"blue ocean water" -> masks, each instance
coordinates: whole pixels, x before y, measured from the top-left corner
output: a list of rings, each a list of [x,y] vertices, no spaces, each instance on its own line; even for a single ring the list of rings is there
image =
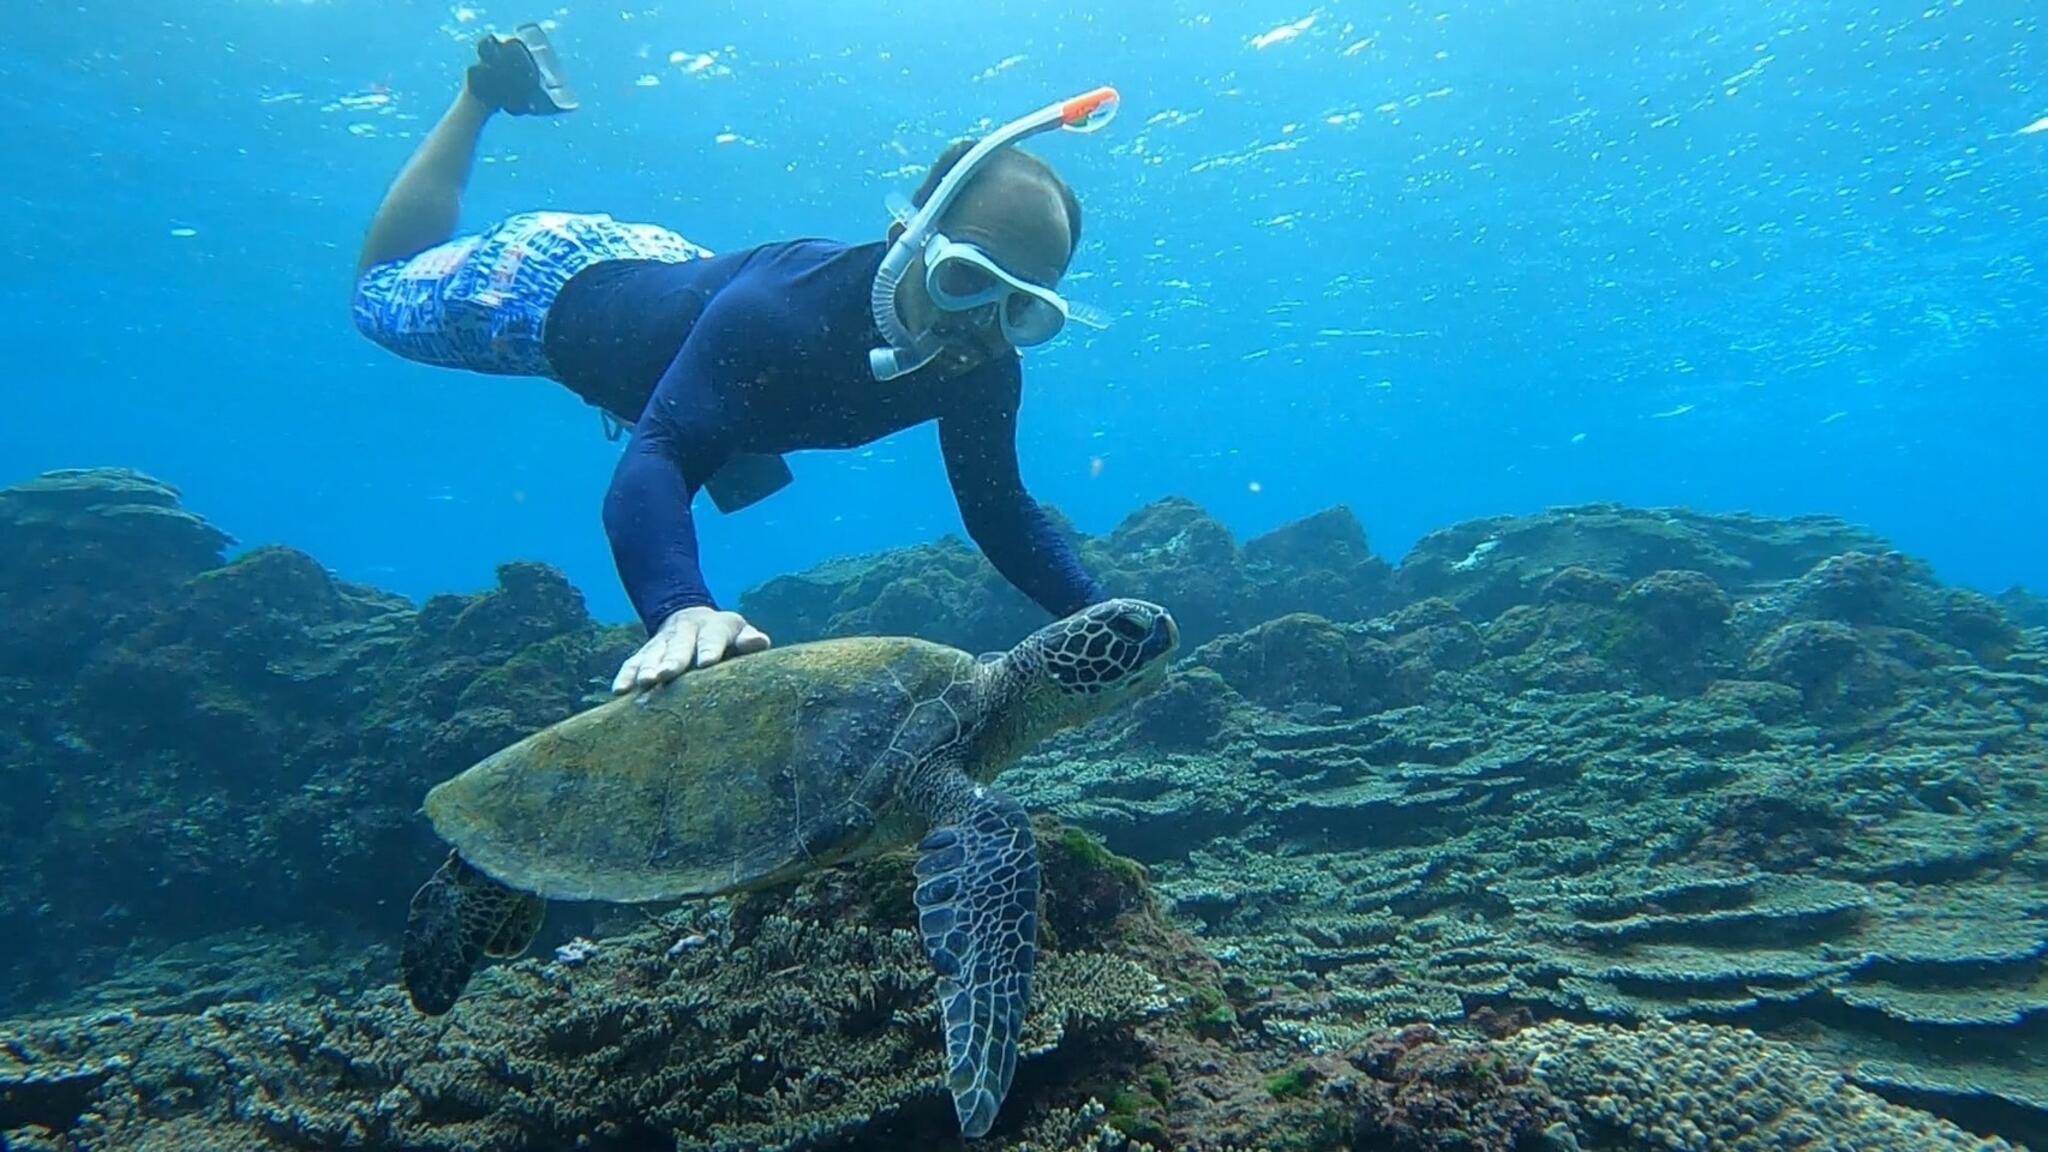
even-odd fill
[[[1248,534],[1341,501],[1355,508],[1385,555],[1457,519],[1592,500],[1844,516],[1874,528],[1962,584],[2048,586],[2042,365],[2048,362],[2048,130],[2041,8],[2027,0],[1350,3],[706,3],[546,7],[355,0],[88,0],[16,6],[0,54],[7,369],[0,371],[0,483],[71,465],[131,465],[178,484],[191,507],[254,543],[300,546],[346,576],[414,595],[485,586],[496,562],[533,557],[561,565],[606,618],[626,619],[597,512],[617,452],[582,403],[554,386],[399,363],[353,333],[346,310],[356,244],[385,185],[455,90],[477,34],[546,17],[586,106],[566,119],[493,123],[467,206],[469,225],[530,207],[559,207],[658,222],[720,251],[802,234],[869,239],[944,142],[1101,83],[1122,92],[1121,114],[1099,135],[1039,144],[1083,197],[1087,232],[1071,288],[1119,320],[1029,357],[1021,450],[1032,491],[1093,532],[1158,496],[1188,495]],[[959,527],[928,426],[856,452],[796,457],[799,484],[756,510],[701,520],[707,575],[728,603],[753,582],[832,556],[924,540]]]

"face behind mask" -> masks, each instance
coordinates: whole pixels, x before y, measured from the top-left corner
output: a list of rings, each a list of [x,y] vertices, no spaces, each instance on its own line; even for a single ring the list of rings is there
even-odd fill
[[[1072,311],[1072,306],[1050,287],[1014,275],[978,246],[949,239],[944,233],[934,232],[924,251],[926,292],[936,307],[950,313],[972,313],[991,309],[1005,339],[1012,347],[1023,348],[1045,344],[1061,333]]]
[[[1114,114],[1119,99],[1113,88],[1101,88],[1017,120],[981,140],[949,171],[923,206],[913,210],[899,199],[891,203],[903,228],[882,262],[870,297],[876,324],[889,344],[870,351],[871,369],[878,381],[897,378],[930,363],[945,347],[935,331],[910,332],[898,308],[898,288],[913,262],[923,256],[925,293],[937,309],[959,316],[994,307],[996,323],[1012,348],[1039,346],[1057,336],[1071,318],[1100,326],[1107,318],[1067,301],[1050,287],[1011,273],[981,247],[949,238],[938,231],[938,221],[971,177],[998,151],[1033,135],[1057,129],[1087,133],[1100,129]]]

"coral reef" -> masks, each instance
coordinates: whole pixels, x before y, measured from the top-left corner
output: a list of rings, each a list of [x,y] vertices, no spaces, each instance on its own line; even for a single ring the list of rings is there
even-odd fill
[[[943,1083],[934,982],[908,915],[912,855],[906,851],[826,874],[798,887],[669,912],[594,945],[489,968],[446,1021],[419,1016],[387,985],[347,1002],[232,1003],[160,1016],[118,1011],[44,1022],[0,1037],[0,1130],[15,1149],[180,1149],[352,1147],[469,1150],[527,1147],[790,1149],[828,1145],[881,1148],[959,1138]],[[1069,1083],[1082,1053],[1131,1045],[1135,1027],[1170,1010],[1173,993],[1145,964],[1171,971],[1176,986],[1201,977],[1199,958],[1181,957],[1130,868],[1079,838],[1046,825],[1050,919],[1099,947],[1051,950],[1041,959],[1011,1129],[1050,1109],[1082,1106]],[[1064,893],[1107,891],[1123,898],[1063,906]]]
[[[2048,840],[2048,638],[2033,598],[1945,588],[1920,564],[1846,524],[1594,506],[1462,524],[1427,537],[1396,567],[1372,556],[1355,517],[1339,508],[1242,544],[1187,501],[1164,500],[1080,547],[1110,588],[1168,602],[1189,645],[1165,688],[1127,713],[1047,743],[1004,778],[1006,790],[1064,822],[1047,886],[1048,988],[1001,1148],[1732,1148],[1815,1130],[1836,1146],[1950,1148],[2048,1140]],[[506,564],[492,589],[415,604],[340,580],[288,548],[240,553],[157,482],[129,472],[65,472],[0,492],[0,524],[24,545],[1,556],[0,781],[0,934],[33,945],[0,951],[0,1012],[38,1014],[0,1044],[0,1127],[15,1147],[247,1147],[663,1146],[672,1132],[709,1145],[900,1147],[941,1131],[923,966],[902,938],[908,891],[896,874],[842,867],[785,893],[659,917],[558,906],[530,959],[494,968],[447,1023],[414,1018],[388,984],[404,897],[441,853],[415,810],[428,786],[596,697],[637,637],[591,621],[576,590],[543,565]],[[741,601],[782,642],[853,632],[910,632],[977,650],[1006,647],[1041,618],[957,540],[773,580]],[[1695,1078],[1739,1063],[1734,1096],[1705,1098]]]
[[[1343,619],[1360,619],[1392,603],[1389,565],[1371,554],[1363,528],[1349,509],[1338,507],[1238,545],[1229,530],[1184,498],[1168,498],[1135,512],[1105,538],[1083,538],[1067,530],[1089,567],[1112,595],[1139,595],[1171,605],[1188,643],[1196,643],[1291,612],[1308,611]],[[773,636],[810,638],[863,634],[912,633],[971,651],[1002,650],[1043,621],[1042,613],[1010,587],[966,541],[950,537],[930,545],[837,561],[807,572],[772,579],[742,595],[739,608]]]
[[[1436,1028],[1423,1024],[1373,1038],[1351,1061],[1365,1076],[1354,1091],[1359,1100],[1352,1123],[1352,1145],[1396,1152],[1511,1152],[1547,1148],[1562,1152],[1577,1145],[1576,1136],[1568,1138],[1570,1113],[1565,1104],[1540,1085],[1530,1082],[1528,1066],[1507,1058],[1498,1046],[1448,1042]]]
[[[2048,628],[2048,598],[2026,588],[2014,587],[2008,589],[1997,598],[1997,603],[2010,619],[2024,629]]]
[[[1462,570],[1421,547],[1396,573],[1396,584],[1431,594],[1380,618],[1343,623],[1291,616],[1203,644],[1125,729],[1086,733],[1026,759],[1013,791],[1095,831],[1149,866],[1176,910],[1244,980],[1283,990],[1264,1027],[1311,1044],[1352,1042],[1366,1028],[1412,1020],[1453,1021],[1476,1005],[1522,1005],[1548,1015],[1730,1021],[1792,1040],[1868,1089],[2038,1143],[2048,1131],[2041,971],[2048,948],[2048,861],[2037,829],[2048,825],[2042,634],[2019,632],[1978,595],[1936,585],[1923,568],[1839,527],[1796,525],[1790,547],[1765,540],[1763,521],[1714,522],[1600,510],[1592,556],[1565,551],[1566,514],[1486,526],[1496,545]],[[1710,571],[1670,568],[1673,528]],[[1812,541],[1851,550],[1814,557]]]
[[[60,676],[105,628],[108,610],[145,611],[190,578],[217,566],[233,538],[180,507],[177,489],[130,470],[59,470],[0,492],[0,531],[9,545],[0,551],[0,588],[34,591],[38,611],[13,617],[0,637],[0,676]]]
[[[343,933],[387,930],[393,893],[389,861],[429,861],[436,849],[415,814],[423,790],[529,730],[560,718],[605,682],[634,642],[628,630],[596,628],[576,592],[552,568],[514,563],[500,568],[498,587],[474,597],[439,596],[417,609],[402,599],[335,579],[309,557],[285,548],[260,548],[223,562],[228,537],[176,506],[172,490],[130,472],[66,472],[0,492],[0,525],[26,545],[0,556],[0,602],[11,624],[0,647],[0,782],[10,801],[0,812],[0,934],[37,945],[0,953],[0,1007],[108,972],[122,955],[145,956],[178,939],[245,926],[302,922],[311,908]]]
[[[1487,620],[1514,605],[1531,601],[1533,592],[1569,567],[1628,584],[1662,571],[1696,571],[1733,595],[1744,595],[1798,577],[1824,559],[1857,549],[1883,549],[1882,541],[1833,517],[1771,519],[1740,515],[1710,515],[1682,509],[1641,510],[1614,505],[1584,505],[1526,517],[1496,517],[1465,522],[1424,536],[1402,561],[1395,582],[1409,600],[1444,595],[1470,618]]]
[[[1310,722],[1212,687],[1210,707],[1228,719],[1209,742],[1143,751],[1144,712],[1128,731],[1071,740],[1021,764],[1013,789],[1147,862],[1168,900],[1242,980],[1283,990],[1263,1026],[1311,1044],[1346,1042],[1363,1028],[1415,1019],[1453,1021],[1474,1005],[1526,1005],[1541,1012],[1635,1020],[1670,1017],[1738,1022],[1790,1038],[1850,1070],[1856,1083],[1956,1115],[1998,1116],[1994,1130],[2037,1139],[2043,1124],[2040,966],[2048,948],[2040,741],[2014,707],[2021,694],[1956,672],[1917,692],[1919,706],[1943,722],[1871,727],[1842,747],[1792,700],[1750,690],[1680,700],[1618,692],[1509,694],[1470,673],[1437,675],[1425,704]],[[1191,659],[1228,668],[1233,644],[1220,642]]]
[[[1683,1152],[1773,1152],[1780,1149],[1839,1149],[1848,1152],[1997,1152],[2013,1147],[2002,1139],[1982,1139],[1854,1087],[1787,1045],[1765,1041],[1740,1030],[1656,1023],[1636,1030],[1553,1022],[1518,1033],[1505,1046],[1528,1062],[1535,1080],[1578,1102],[1583,1138],[1589,1146],[1644,1147]]]
[[[231,997],[210,1006],[161,1002],[43,1020],[0,1032],[0,1140],[16,1151],[146,1148],[156,1152],[354,1147],[456,1152],[521,1147],[708,1150],[885,1149],[959,1143],[944,1091],[931,974],[908,923],[911,852],[897,852],[821,873],[788,888],[652,914],[605,938],[487,968],[447,1019],[421,1017],[388,985],[271,1000]],[[1527,1066],[1493,1040],[1451,1041],[1426,1025],[1379,1037],[1338,1059],[1270,1052],[1253,1031],[1238,1029],[1215,965],[1163,919],[1137,867],[1079,833],[1042,820],[1049,936],[1024,1037],[1024,1063],[998,1129],[980,1146],[999,1152],[1174,1149],[1568,1151],[1572,1106],[1528,1079]]]

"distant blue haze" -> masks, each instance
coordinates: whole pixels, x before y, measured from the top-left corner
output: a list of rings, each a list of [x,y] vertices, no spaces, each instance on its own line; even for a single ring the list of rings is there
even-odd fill
[[[5,328],[0,484],[67,465],[132,465],[165,479],[244,543],[302,547],[341,574],[416,596],[486,586],[495,563],[531,557],[561,565],[606,619],[627,619],[597,515],[615,453],[590,410],[551,384],[438,371],[397,362],[354,334],[346,312],[355,247],[381,191],[454,90],[481,30],[547,17],[587,106],[562,121],[493,123],[466,222],[546,205],[662,222],[717,250],[791,236],[875,237],[888,221],[882,203],[952,138],[1103,82],[1121,88],[1121,115],[1100,135],[1036,145],[1078,187],[1087,227],[1072,292],[1118,316],[1116,325],[1029,357],[1022,454],[1032,489],[1092,532],[1169,493],[1193,498],[1247,535],[1343,501],[1391,559],[1423,533],[1468,518],[1589,500],[1851,518],[1968,585],[2048,587],[2048,465],[2042,462],[2048,326],[2048,131],[2048,55],[2038,3],[2030,0],[1326,3],[938,3],[927,0],[450,8],[445,3],[87,0],[12,9],[0,59]],[[797,457],[798,485],[756,511],[702,520],[707,572],[720,596],[823,559],[959,531],[929,427],[854,453]]]

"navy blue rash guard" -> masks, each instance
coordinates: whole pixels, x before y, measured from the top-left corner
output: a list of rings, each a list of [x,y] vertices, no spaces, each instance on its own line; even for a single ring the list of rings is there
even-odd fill
[[[935,418],[945,465],[967,532],[1002,575],[1049,613],[1062,617],[1104,597],[1021,480],[1015,440],[1022,384],[1020,360],[1012,353],[948,380],[933,366],[886,383],[872,378],[867,353],[882,342],[870,312],[870,288],[887,246],[799,239],[677,264],[632,260],[603,262],[579,272],[566,284],[546,319],[545,352],[557,375],[586,399],[637,421],[604,502],[604,522],[623,585],[649,633],[682,607],[717,606],[702,577],[690,506],[700,487],[733,454],[856,447]]]

